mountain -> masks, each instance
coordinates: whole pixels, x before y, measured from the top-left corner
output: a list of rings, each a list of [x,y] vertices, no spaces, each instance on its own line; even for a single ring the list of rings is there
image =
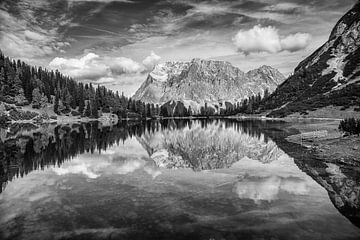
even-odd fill
[[[360,1],[340,19],[333,29],[327,42],[299,64],[294,70],[294,74],[281,84],[265,103],[265,109],[275,109],[269,114],[272,116],[284,116],[295,112],[299,112],[305,114],[309,111],[333,105],[340,106],[345,109],[351,106],[360,106],[360,25]]]
[[[234,103],[260,93],[262,96],[267,88],[272,93],[278,85],[286,78],[277,70],[268,66],[263,66],[257,69],[245,73],[238,68],[225,61],[219,61],[196,59],[189,62],[168,62],[156,65],[152,72],[150,72],[146,80],[136,92],[133,98],[147,103],[162,104],[173,101],[182,103],[187,107],[190,105],[195,112],[198,108],[206,103],[211,106],[227,102]]]

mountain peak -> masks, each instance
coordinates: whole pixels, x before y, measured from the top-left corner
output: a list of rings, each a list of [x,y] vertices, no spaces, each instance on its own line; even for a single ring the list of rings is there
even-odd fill
[[[346,13],[337,23],[332,31],[330,35],[329,40],[331,40],[340,36],[346,32],[347,31],[348,31],[351,26],[357,23],[359,23],[360,15],[360,1],[358,1],[351,10]]]
[[[210,104],[217,104],[225,101],[232,102],[236,102],[259,93],[263,95],[267,88],[271,93],[285,78],[279,71],[268,66],[264,66],[258,69],[245,73],[238,68],[225,61],[202,59],[196,58],[188,62],[167,62],[163,64],[158,64],[148,76],[146,80],[136,92],[133,97],[134,99],[152,103],[161,104],[171,101],[182,101],[187,103],[202,104],[206,102]]]

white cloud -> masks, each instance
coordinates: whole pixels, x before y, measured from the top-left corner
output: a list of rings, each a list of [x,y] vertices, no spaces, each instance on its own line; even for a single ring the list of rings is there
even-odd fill
[[[115,81],[119,75],[126,74],[130,74],[139,73],[143,71],[144,67],[140,64],[129,58],[123,57],[118,57],[114,58],[108,57],[102,57],[96,54],[90,52],[84,56],[79,58],[65,58],[55,57],[49,64],[50,69],[57,69],[63,73],[72,77],[79,80],[84,80],[97,81],[97,83],[110,83]]]
[[[286,3],[278,3],[268,6],[267,6],[263,9],[269,11],[290,12],[303,11],[308,10],[308,7],[304,5],[304,6],[294,3],[284,2]]]
[[[24,33],[25,37],[32,40],[42,41],[46,39],[46,36],[43,35],[33,31],[27,30],[25,30]]]
[[[96,80],[102,77],[109,75],[110,71],[109,67],[100,61],[100,57],[93,53],[88,53],[88,54],[78,59],[76,58],[69,58],[69,59],[57,57],[52,60],[49,64],[49,67],[53,69],[57,69],[63,73],[70,76],[80,80]]]
[[[241,30],[237,33],[233,39],[234,43],[240,52],[244,52],[246,54],[261,52],[276,53],[283,51],[298,51],[304,49],[310,42],[311,35],[304,33],[298,33],[290,35],[284,37],[279,35],[279,31],[277,28],[270,26],[266,27],[262,27],[259,25],[255,25],[252,29],[246,30]]]
[[[137,73],[143,71],[143,66],[140,65],[140,64],[129,58],[123,57],[117,57],[119,58],[115,58],[110,64],[110,67],[112,71],[119,74],[126,73]]]
[[[155,54],[154,51],[151,51],[151,54],[144,59],[142,63],[143,63],[143,64],[148,70],[152,70],[156,64],[158,64],[160,61],[161,57]]]
[[[311,38],[310,34],[306,33],[297,33],[288,36],[282,39],[281,40],[281,44],[283,49],[288,51],[293,52],[301,50],[305,48],[309,45]]]
[[[271,26],[262,28],[259,24],[258,25],[249,30],[240,30],[233,39],[233,40],[239,51],[241,51],[247,54],[253,52],[266,52],[275,53],[281,51],[281,47],[279,34],[277,29]]]

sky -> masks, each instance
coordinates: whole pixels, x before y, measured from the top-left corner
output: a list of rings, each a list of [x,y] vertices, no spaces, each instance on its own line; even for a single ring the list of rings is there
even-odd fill
[[[60,71],[78,81],[100,84],[130,96],[135,92],[156,64],[168,61],[189,61],[194,58],[221,60],[227,61],[245,71],[268,65],[276,68],[286,76],[290,74],[299,62],[323,44],[327,40],[334,25],[354,4],[356,0],[209,0],[204,1],[194,0],[0,0],[0,48],[6,56],[16,59],[21,59],[30,64]]]

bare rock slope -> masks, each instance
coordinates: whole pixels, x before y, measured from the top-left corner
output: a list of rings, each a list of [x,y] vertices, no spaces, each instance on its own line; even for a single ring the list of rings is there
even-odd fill
[[[189,62],[167,62],[162,64],[158,64],[148,76],[146,80],[136,92],[133,98],[139,100],[149,103],[159,104],[163,104],[170,101],[180,101],[186,106],[191,106],[194,111],[201,105],[208,103],[209,105],[227,102],[233,103],[260,93],[262,96],[267,88],[272,93],[280,83],[286,78],[277,70],[268,66],[263,66],[257,69],[245,73],[238,68],[225,61],[219,61],[194,59]]]

